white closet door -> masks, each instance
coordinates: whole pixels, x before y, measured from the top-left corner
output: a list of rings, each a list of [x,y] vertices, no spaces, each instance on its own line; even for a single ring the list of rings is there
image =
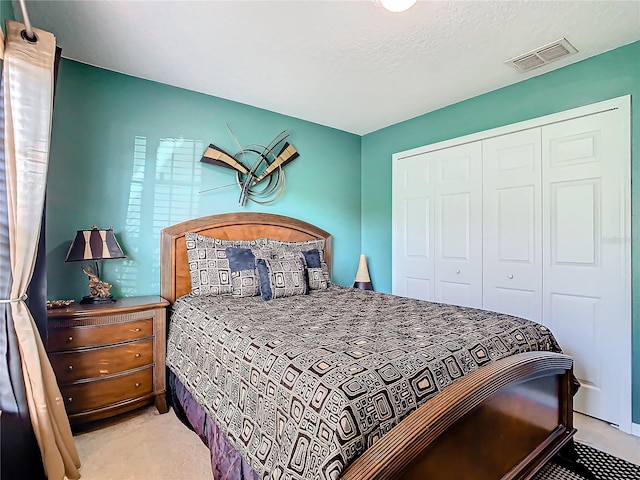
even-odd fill
[[[481,141],[428,153],[429,161],[434,165],[435,211],[435,246],[435,300],[441,302],[478,308],[482,308],[482,150]]]
[[[621,423],[630,418],[630,369],[631,363],[630,286],[626,279],[630,262],[626,260],[630,243],[630,233],[626,227],[628,181],[624,170],[628,160],[628,127],[619,111],[611,111],[542,127],[544,264],[543,311],[544,322],[554,333],[565,352],[574,358],[574,373],[583,385],[574,400],[574,409],[629,429]]]
[[[521,317],[540,322],[542,315],[542,278],[541,207],[541,161],[540,157],[541,135],[539,127],[511,134],[497,137],[483,141],[483,308]]]
[[[433,165],[428,158],[428,153],[400,159],[394,164],[393,181],[393,206],[394,228],[392,235],[393,267],[392,290],[393,294],[426,300],[434,300],[433,215],[433,199],[434,191],[432,180]]]

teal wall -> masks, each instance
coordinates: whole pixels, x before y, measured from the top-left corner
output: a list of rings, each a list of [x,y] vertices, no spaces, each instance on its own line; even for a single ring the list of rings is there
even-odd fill
[[[15,20],[15,16],[11,2],[8,0],[0,0],[0,24],[4,33],[6,31],[5,26],[5,19]]]
[[[632,229],[633,320],[632,324],[633,358],[633,421],[640,424],[640,244],[637,233],[640,229],[640,114],[640,41],[586,60],[516,84],[470,99],[366,135],[362,139],[362,253],[367,255],[370,275],[377,291],[391,292],[391,157],[393,153],[505,125],[538,117],[628,94],[632,95]]]
[[[114,285],[114,296],[159,294],[159,233],[162,228],[195,217],[235,211],[260,211],[292,216],[309,222],[333,233],[333,281],[346,286],[353,282],[360,252],[360,137],[355,135],[275,113],[217,98],[104,70],[64,59],[60,65],[54,112],[47,198],[47,227],[48,297],[52,299],[79,298],[87,293],[87,279],[78,263],[63,263],[75,230],[89,228],[95,223],[102,228],[112,227],[128,258],[103,262],[103,278]],[[237,206],[239,191],[236,185],[199,194],[204,189],[235,183],[233,171],[199,162],[205,147],[211,142],[232,153],[238,151],[226,125],[230,126],[242,145],[267,144],[283,130],[290,130],[290,140],[301,156],[285,167],[286,185],[284,196],[272,205],[262,207],[249,202],[246,207]]]

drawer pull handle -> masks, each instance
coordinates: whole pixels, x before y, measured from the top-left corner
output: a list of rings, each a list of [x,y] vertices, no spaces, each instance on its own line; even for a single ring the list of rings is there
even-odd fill
[[[72,397],[68,397],[67,399],[68,403],[71,403],[73,399]]]
[[[73,370],[73,366],[71,365],[69,365],[68,368],[69,371],[72,371]]]
[[[507,274],[508,279],[513,279],[514,277],[514,275],[513,274],[509,274],[508,276]]]
[[[142,355],[140,353],[136,353],[135,356],[135,358],[138,358]]]
[[[135,332],[140,332],[141,330],[141,328],[137,327],[139,328],[135,328]]]
[[[140,382],[136,382],[135,385],[136,389],[137,388],[141,386],[141,383]]]
[[[72,342],[73,341],[73,337],[71,336],[68,337],[68,342]]]

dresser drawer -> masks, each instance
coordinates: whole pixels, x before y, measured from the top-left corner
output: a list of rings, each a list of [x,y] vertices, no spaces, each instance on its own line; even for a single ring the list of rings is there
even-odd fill
[[[84,382],[73,385],[61,386],[61,391],[64,401],[66,410],[69,415],[118,403],[126,400],[133,399],[149,394],[153,391],[153,369],[152,366],[127,374],[97,380]]]
[[[49,357],[57,378],[58,383],[63,384],[70,383],[79,380],[110,375],[153,364],[153,339],[150,338],[129,343],[92,349],[84,351],[80,350],[65,352],[51,353]]]
[[[64,327],[51,329],[48,334],[47,349],[50,352],[107,345],[108,344],[134,340],[152,336],[153,334],[153,318],[149,318],[130,322],[98,325]]]

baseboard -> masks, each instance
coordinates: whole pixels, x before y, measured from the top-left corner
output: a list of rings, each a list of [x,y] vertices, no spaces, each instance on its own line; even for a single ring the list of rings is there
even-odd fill
[[[631,434],[635,436],[640,437],[640,424],[634,423],[632,423],[631,428]]]

